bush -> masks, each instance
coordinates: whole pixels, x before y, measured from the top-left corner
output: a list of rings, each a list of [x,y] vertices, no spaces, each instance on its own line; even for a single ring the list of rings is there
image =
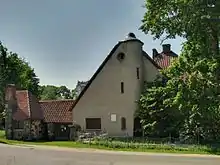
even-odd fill
[[[126,150],[143,151],[147,151],[151,150],[158,151],[166,152],[164,151],[173,152],[178,152],[197,153],[209,153],[220,154],[220,148],[216,147],[215,148],[211,146],[194,145],[178,144],[168,144],[157,143],[143,142],[130,138],[102,138],[104,139],[98,138],[94,138],[89,141],[81,141],[81,143],[87,144],[97,147],[97,146],[112,149]]]

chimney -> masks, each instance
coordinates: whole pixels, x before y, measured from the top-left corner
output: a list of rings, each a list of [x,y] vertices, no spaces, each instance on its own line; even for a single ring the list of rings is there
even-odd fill
[[[16,98],[16,88],[14,84],[8,84],[6,88],[5,96],[5,100],[8,102],[9,101],[17,99]]]
[[[5,119],[5,130],[6,138],[9,139],[13,139],[13,114],[16,110],[17,109],[16,96],[16,88],[14,84],[8,84],[6,88],[5,97],[5,104],[6,102],[5,109],[6,114]]]
[[[162,46],[164,54],[165,53],[172,51],[171,50],[171,45],[169,44],[163,44]]]
[[[158,53],[156,49],[152,49],[152,54],[153,60],[158,54]]]

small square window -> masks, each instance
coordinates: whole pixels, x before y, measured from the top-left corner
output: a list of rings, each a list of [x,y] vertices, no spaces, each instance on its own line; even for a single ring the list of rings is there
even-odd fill
[[[112,122],[116,122],[117,121],[117,117],[116,114],[111,114],[111,120]]]

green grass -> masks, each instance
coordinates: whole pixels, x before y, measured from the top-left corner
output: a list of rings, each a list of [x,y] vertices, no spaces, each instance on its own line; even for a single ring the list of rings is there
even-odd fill
[[[163,144],[141,143],[127,142],[115,141],[109,142],[111,141],[98,141],[92,142],[88,144],[78,142],[68,141],[61,141],[41,142],[27,142],[23,141],[9,140],[5,139],[4,134],[4,132],[0,131],[0,142],[2,142],[8,144],[16,144],[35,145],[56,146],[60,147],[77,148],[86,148],[101,149],[110,150],[123,151],[144,152],[149,152],[170,153],[175,153],[196,154],[211,154],[220,155],[220,148],[213,148],[210,146],[205,146],[193,145],[186,147],[177,146],[173,145]]]
[[[2,130],[0,130],[0,138],[6,137],[5,136],[5,132]]]
[[[4,130],[0,130],[0,143],[4,143],[7,144],[7,140],[5,138],[5,131]]]

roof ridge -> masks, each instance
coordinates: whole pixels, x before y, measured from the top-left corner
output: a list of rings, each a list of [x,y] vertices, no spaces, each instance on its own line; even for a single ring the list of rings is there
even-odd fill
[[[161,51],[163,52],[157,54],[161,55],[163,55],[176,57],[180,56],[173,51],[171,50],[169,52],[165,52]]]
[[[161,67],[156,63],[154,59],[149,56],[144,50],[142,50],[143,54],[143,56],[147,58],[153,65],[159,69],[161,69]]]
[[[60,102],[71,101],[75,101],[75,99],[62,99],[60,100],[39,100],[39,102]]]
[[[30,92],[27,90],[16,90],[16,92]]]

